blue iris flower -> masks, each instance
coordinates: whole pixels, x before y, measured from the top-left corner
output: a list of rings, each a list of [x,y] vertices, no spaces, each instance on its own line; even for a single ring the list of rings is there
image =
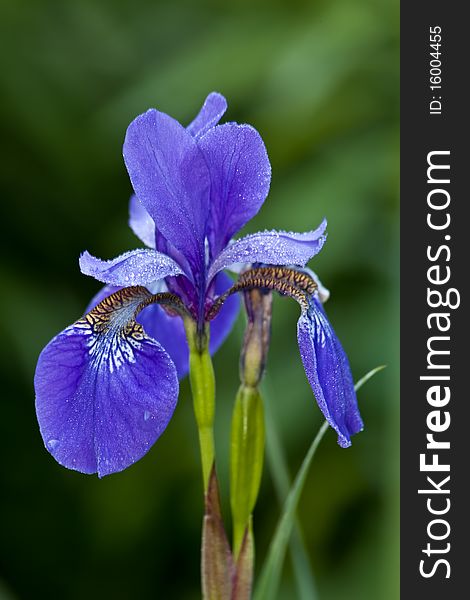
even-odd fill
[[[81,271],[106,284],[89,305],[86,315],[60,333],[46,346],[39,357],[35,377],[37,416],[45,446],[61,465],[85,473],[98,473],[99,477],[125,469],[144,455],[167,427],[177,403],[179,379],[188,373],[188,349],[182,317],[192,319],[201,332],[210,324],[210,352],[215,352],[232,328],[240,306],[235,291],[256,287],[273,289],[297,299],[302,309],[298,325],[298,341],[304,368],[321,411],[337,433],[340,446],[350,446],[350,437],[362,428],[348,360],[322,308],[317,282],[303,267],[325,244],[325,220],[316,230],[304,233],[265,231],[231,241],[234,235],[259,211],[269,191],[271,169],[264,143],[254,127],[232,123],[217,125],[228,105],[219,93],[210,93],[198,115],[187,128],[166,114],[152,109],[137,117],[128,127],[123,148],[124,159],[135,193],[130,202],[130,226],[146,246],[105,262],[85,252],[80,258]],[[236,285],[223,270],[239,270],[249,264]]]

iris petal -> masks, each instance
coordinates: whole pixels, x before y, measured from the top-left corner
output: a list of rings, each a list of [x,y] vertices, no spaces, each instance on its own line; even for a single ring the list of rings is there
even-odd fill
[[[188,370],[189,353],[183,321],[180,316],[171,316],[165,312],[163,308],[157,305],[150,305],[141,312],[137,318],[138,322],[142,324],[147,334],[159,342],[169,355],[175,365],[179,380],[187,374]]]
[[[171,244],[190,261],[195,275],[203,272],[205,256],[205,234],[209,203],[210,178],[205,160],[194,138],[178,122],[167,115],[156,110],[152,109],[136,118],[128,127],[123,149],[124,158],[135,193],[154,221],[157,229],[165,238]]]
[[[268,193],[271,176],[271,168],[266,149],[259,133],[251,126],[228,123],[213,128],[198,141],[208,165],[211,179],[211,207],[208,224],[208,234],[212,256],[216,255],[223,249],[234,234],[258,213]]]
[[[168,355],[158,343],[147,336],[133,318],[137,305],[150,294],[143,288],[131,288],[117,293],[104,301],[83,318],[63,331],[48,344],[40,355],[35,373],[36,410],[42,436],[46,447],[56,460],[65,467],[85,473],[98,473],[99,477],[123,470],[143,456],[164,431],[175,409],[178,393],[178,381],[175,367]]]
[[[176,367],[180,379],[186,376],[189,370],[189,351],[185,332],[182,320],[179,316],[169,316],[159,305],[152,305],[142,310],[137,319],[143,326],[146,332],[163,346],[170,356]],[[240,302],[238,296],[231,296],[224,303],[216,318],[210,322],[210,340],[209,344],[211,355],[218,350],[232,330],[239,312]],[[224,273],[219,273],[215,280],[215,295],[221,295],[233,285],[233,281]]]
[[[299,349],[306,374],[320,408],[331,427],[335,429],[338,435],[338,442],[340,446],[347,447],[351,445],[351,436],[363,429],[363,423],[359,411],[348,359],[318,299],[313,298],[307,311],[303,312],[298,322],[297,328]]]
[[[129,208],[129,225],[137,237],[147,246],[154,249],[156,244],[155,235],[155,223],[145,208],[135,195],[132,195],[130,199]]]
[[[216,258],[210,267],[208,276],[209,282],[217,272],[234,264],[245,263],[259,263],[279,265],[295,265],[303,267],[315,255],[321,250],[326,239],[325,231],[327,223],[324,219],[319,227],[314,231],[302,233],[296,233],[280,231],[269,231],[256,233],[239,239],[224,249]]]
[[[131,195],[129,206],[129,224],[134,233],[150,248],[152,248],[168,256],[181,266],[182,270],[186,273],[190,280],[192,280],[191,267],[183,254],[174,248],[156,228],[153,220],[145,208],[135,195]]]
[[[92,298],[89,302],[85,310],[85,314],[89,312],[94,308],[101,302],[106,298],[117,291],[123,288],[119,286],[106,285],[100,289]]]
[[[80,268],[82,273],[93,277],[99,281],[117,286],[145,285],[171,275],[178,275],[183,273],[182,269],[173,259],[162,253],[149,249],[140,249],[124,253],[115,259],[104,261],[92,256],[86,250],[79,259]]]
[[[204,135],[210,129],[217,124],[227,109],[227,101],[220,93],[212,92],[207,97],[199,113],[186,129],[196,139]]]

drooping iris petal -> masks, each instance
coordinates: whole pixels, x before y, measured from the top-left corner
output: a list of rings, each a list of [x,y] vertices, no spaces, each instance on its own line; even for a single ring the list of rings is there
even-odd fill
[[[178,316],[170,316],[164,309],[157,305],[151,305],[144,309],[137,318],[138,322],[142,324],[147,334],[159,342],[169,354],[176,367],[180,379],[186,376],[189,370],[189,351],[186,336],[182,319]],[[240,301],[238,296],[231,296],[224,303],[216,318],[210,322],[210,340],[209,347],[211,354],[215,353],[220,347],[233,328],[240,308]],[[233,281],[224,273],[219,273],[215,279],[215,296],[221,295],[233,285]]]
[[[196,139],[202,136],[210,129],[216,125],[227,109],[227,101],[220,93],[212,92],[207,97],[200,111],[194,120],[188,125],[187,130]]]
[[[252,126],[228,123],[211,129],[199,140],[199,145],[207,161],[211,178],[211,207],[208,224],[208,233],[212,256],[216,256],[226,245],[233,235],[258,212],[268,194],[271,176],[271,168],[266,149],[259,133]]]
[[[204,270],[205,249],[204,245],[207,215],[209,210],[209,199],[210,178],[205,160],[194,138],[175,120],[161,112],[151,109],[136,118],[128,127],[123,149],[124,158],[135,193],[154,221],[157,229],[169,242],[189,260],[195,274]]]
[[[137,237],[147,246],[154,249],[156,244],[155,235],[155,223],[145,208],[134,194],[132,195],[129,204],[129,225]]]
[[[297,330],[299,349],[306,374],[320,408],[331,427],[335,429],[338,435],[338,442],[341,447],[349,447],[351,443],[350,437],[363,429],[363,423],[359,411],[348,359],[318,299],[312,297],[308,310],[303,312],[298,322]]]
[[[42,436],[46,447],[56,460],[65,467],[85,473],[98,473],[99,477],[125,469],[144,455],[166,428],[175,408],[178,395],[178,382],[176,370],[169,356],[158,343],[147,336],[133,318],[136,308],[150,293],[143,288],[127,288],[105,300],[82,319],[70,326],[52,340],[40,354],[35,374],[36,410]]]
[[[183,273],[181,267],[171,258],[165,254],[149,249],[140,249],[124,253],[115,259],[104,261],[92,256],[86,250],[79,259],[80,268],[82,273],[93,277],[101,282],[117,286],[145,285],[171,275],[178,275]]]
[[[189,352],[184,328],[182,319],[178,316],[171,316],[160,306],[156,304],[151,304],[142,310],[136,318],[137,322],[141,324],[148,336],[158,341],[169,355],[176,367],[179,379],[183,377],[188,373],[189,363]],[[88,312],[105,298],[122,288],[106,285],[92,298],[87,307],[86,312]]]
[[[318,297],[322,304],[328,301],[329,297],[330,297],[330,293],[329,289],[324,286],[319,277],[312,269],[306,267],[302,270],[310,276],[317,285],[317,289]]]
[[[107,297],[114,293],[118,291],[123,288],[120,286],[116,286],[106,285],[100,289],[92,298],[89,302],[84,312],[84,314],[88,313]]]
[[[179,380],[188,373],[189,352],[182,318],[178,316],[169,316],[162,307],[154,304],[144,309],[137,317],[138,322],[142,325],[147,334],[159,342],[169,355],[176,368]]]
[[[225,268],[237,263],[257,263],[284,265],[295,265],[303,267],[309,260],[321,250],[326,239],[325,231],[327,223],[324,219],[320,226],[314,231],[303,233],[296,233],[280,231],[268,231],[256,233],[239,239],[225,248],[215,259],[209,270],[208,278],[209,282],[215,274]]]

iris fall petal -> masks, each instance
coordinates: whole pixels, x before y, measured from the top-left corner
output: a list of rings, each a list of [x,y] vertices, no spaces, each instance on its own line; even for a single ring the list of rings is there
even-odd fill
[[[143,325],[147,334],[159,342],[169,354],[176,367],[180,380],[187,375],[189,370],[189,349],[182,319],[178,316],[169,316],[164,309],[157,305],[151,305],[143,310],[136,319]],[[240,300],[238,296],[231,296],[225,303],[215,319],[210,322],[210,333],[209,350],[212,355],[218,350],[232,330],[240,309]],[[224,273],[219,273],[215,280],[215,295],[221,295],[233,285],[233,281]]]
[[[337,432],[339,446],[348,447],[352,444],[350,437],[363,429],[363,424],[359,411],[348,359],[318,299],[312,297],[308,310],[303,312],[298,322],[297,328],[299,349],[306,374],[320,408],[332,428]]]
[[[124,469],[142,457],[164,431],[175,409],[178,393],[178,381],[175,368],[169,356],[157,342],[148,337],[133,318],[136,307],[148,293],[142,288],[131,288],[139,292],[119,292],[103,302],[83,318],[60,333],[45,347],[39,358],[35,376],[36,410],[42,436],[46,447],[56,460],[65,467],[85,473],[97,473],[101,477]]]

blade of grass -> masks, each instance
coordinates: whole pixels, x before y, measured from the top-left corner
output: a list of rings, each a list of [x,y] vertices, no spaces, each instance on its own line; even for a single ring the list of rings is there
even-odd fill
[[[329,422],[325,421],[316,435],[304,459],[289,493],[285,502],[283,512],[279,521],[264,564],[261,573],[254,595],[254,600],[273,600],[277,593],[284,559],[288,542],[291,536],[295,521],[295,515],[297,507],[310,465],[318,447],[328,427]],[[356,392],[373,376],[385,367],[380,365],[368,373],[358,381],[355,386]]]
[[[295,513],[307,474],[311,462],[318,446],[328,428],[328,422],[325,420],[310,447],[303,461],[293,485],[285,502],[283,513],[279,522],[272,542],[269,549],[267,558],[262,570],[260,578],[254,596],[254,600],[274,600],[279,584],[282,566],[287,546],[295,519]]]
[[[386,368],[386,365],[380,365],[370,371],[359,380],[355,385],[355,390],[356,392],[370,379],[376,374]]]
[[[263,384],[264,391],[263,396],[269,400],[265,404],[266,442],[266,453],[270,472],[278,499],[282,507],[288,495],[291,484],[287,463],[279,438],[269,399],[273,396],[269,393],[271,387],[267,376]],[[305,546],[299,521],[295,519],[292,533],[289,543],[289,547],[299,600],[315,600],[317,596],[314,576]]]

